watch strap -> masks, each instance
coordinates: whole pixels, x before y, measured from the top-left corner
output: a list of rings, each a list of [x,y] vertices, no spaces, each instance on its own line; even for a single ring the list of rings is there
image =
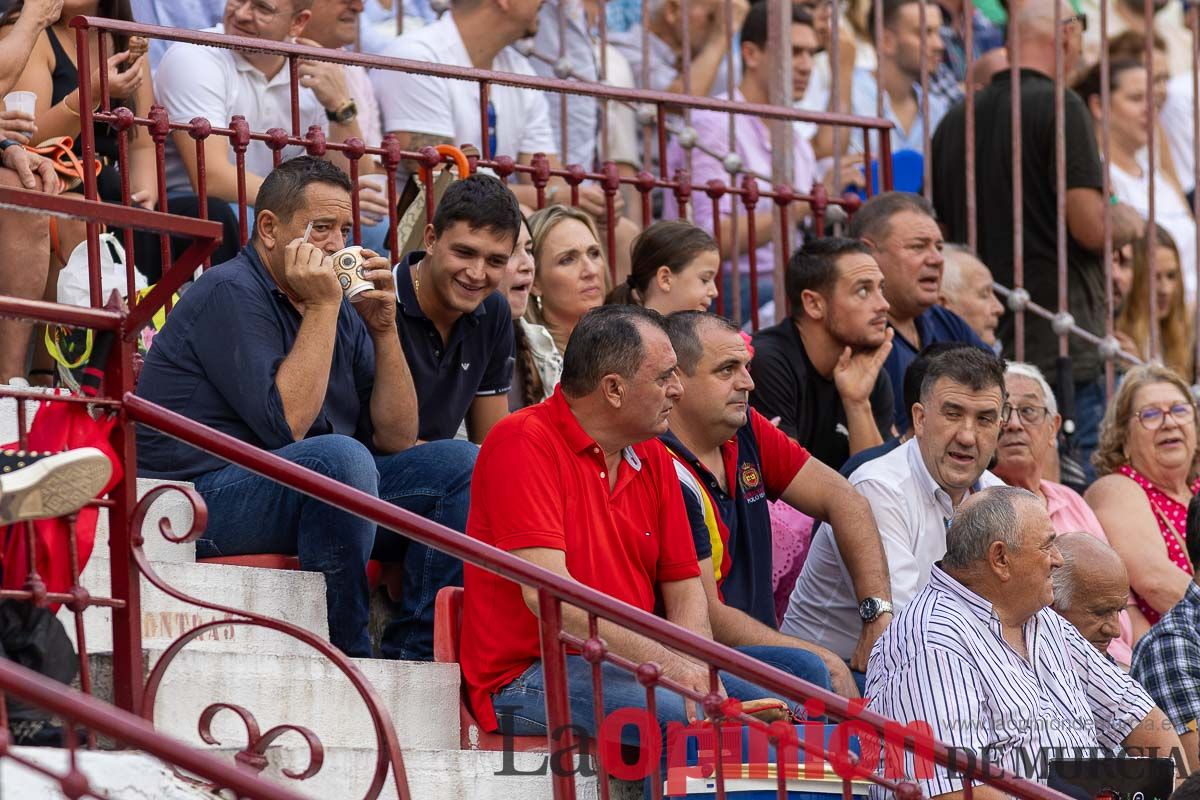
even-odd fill
[[[0,139],[0,152],[2,152],[13,146],[21,147],[22,145],[19,141],[9,138]]]

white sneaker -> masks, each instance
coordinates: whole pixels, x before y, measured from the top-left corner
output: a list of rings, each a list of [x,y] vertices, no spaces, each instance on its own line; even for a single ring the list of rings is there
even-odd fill
[[[107,483],[112,473],[112,466],[107,456],[97,448],[85,447],[57,453],[16,450],[0,450],[0,526],[20,521],[59,517],[77,511],[97,496]]]

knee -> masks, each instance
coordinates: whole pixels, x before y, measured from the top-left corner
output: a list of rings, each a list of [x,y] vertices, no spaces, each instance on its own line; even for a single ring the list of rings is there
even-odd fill
[[[471,476],[479,450],[478,445],[462,440],[440,440],[420,445],[421,448],[430,448],[429,459],[444,481],[448,492],[464,485],[469,485]]]
[[[296,453],[289,459],[348,486],[374,494],[378,494],[378,471],[373,455],[365,445],[351,437],[337,434],[330,434],[310,438],[296,444]]]

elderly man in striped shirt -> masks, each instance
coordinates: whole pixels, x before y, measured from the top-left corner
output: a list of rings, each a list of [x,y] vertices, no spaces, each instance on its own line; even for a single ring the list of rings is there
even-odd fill
[[[1043,504],[1028,490],[1007,486],[985,489],[963,502],[948,531],[946,556],[934,568],[929,582],[897,617],[876,644],[869,662],[866,692],[871,709],[906,724],[925,722],[936,738],[964,752],[981,767],[987,761],[1044,784],[1049,758],[1098,756],[1121,747],[1165,755],[1182,752],[1180,741],[1144,689],[1107,660],[1065,620],[1048,607],[1053,599],[1052,573],[1062,564],[1053,527]],[[921,772],[910,753],[906,754],[905,773],[916,777],[926,797],[958,797],[965,790],[963,777],[936,766]],[[986,786],[973,789],[978,800],[999,800],[1003,794]]]

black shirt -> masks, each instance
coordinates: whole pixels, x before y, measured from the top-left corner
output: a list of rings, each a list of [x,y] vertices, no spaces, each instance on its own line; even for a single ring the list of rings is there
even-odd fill
[[[276,372],[295,342],[303,318],[272,279],[251,243],[231,260],[204,273],[175,305],[147,354],[137,387],[138,396],[257,447],[273,451],[294,442],[275,380]],[[323,406],[305,437],[342,433],[371,447],[370,399],[374,384],[375,352],[365,324],[347,301],[343,300]],[[142,476],[185,481],[223,467],[228,463],[140,424],[137,428],[139,472]]]
[[[850,456],[848,426],[841,398],[833,381],[820,376],[808,359],[796,324],[790,319],[759,331],[753,338],[754,354],[750,369],[756,387],[750,397],[751,406],[768,419],[780,417],[779,429],[806,448],[812,455],[836,471]],[[880,433],[886,440],[890,435],[894,412],[894,404],[890,380],[886,372],[881,368],[870,397],[872,413]]]
[[[1057,308],[1057,247],[1054,87],[1051,77],[1034,70],[1021,69],[1024,284],[1034,302],[1052,310]],[[975,95],[976,192],[979,254],[1000,285],[1013,286],[1011,74],[1006,70],[997,74],[990,85]],[[965,106],[960,102],[943,119],[932,140],[933,200],[940,220],[946,225],[949,241],[967,241],[965,126]],[[1105,322],[1104,273],[1100,255],[1087,251],[1070,237],[1067,252],[1068,308],[1081,328],[1102,336]],[[1069,88],[1064,96],[1064,125],[1066,148],[1066,188],[1102,188],[1102,171],[1091,116],[1083,100]],[[1059,341],[1046,320],[1026,312],[1025,358],[1053,376]],[[1070,340],[1075,382],[1087,382],[1099,377],[1103,364],[1096,347]],[[997,331],[1007,352],[1013,352],[1014,314],[1002,317]]]
[[[419,307],[409,269],[424,258],[425,251],[413,251],[395,267],[398,304],[397,325],[402,346],[416,388],[419,416],[419,438],[428,441],[454,438],[476,396],[507,394],[510,388],[514,358],[514,338],[511,314],[506,297],[494,291],[471,313],[462,315],[454,324],[445,343],[434,324]]]

